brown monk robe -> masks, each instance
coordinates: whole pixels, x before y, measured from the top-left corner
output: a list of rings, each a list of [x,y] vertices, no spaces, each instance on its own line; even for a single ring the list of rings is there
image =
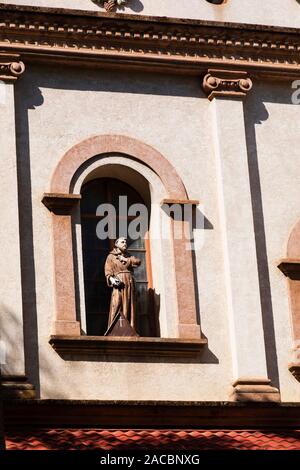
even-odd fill
[[[125,317],[133,328],[135,331],[136,317],[135,283],[134,281],[133,268],[141,265],[141,260],[133,256],[131,256],[126,252],[120,252],[120,248],[115,247],[109,254],[106,260],[105,267],[105,274],[108,286],[113,288],[111,299],[108,326],[109,328],[114,318],[118,313],[122,312]],[[122,284],[118,287],[112,284],[111,276],[114,278],[118,277]],[[120,260],[124,257],[127,260]]]

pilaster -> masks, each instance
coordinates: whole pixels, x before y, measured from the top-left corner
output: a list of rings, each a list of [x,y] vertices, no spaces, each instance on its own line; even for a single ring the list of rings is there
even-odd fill
[[[56,319],[54,325],[54,331],[55,335],[75,336],[80,336],[80,324],[76,318],[75,290],[74,271],[73,253],[72,230],[72,210],[75,205],[79,203],[81,196],[72,194],[45,194],[42,201],[47,208],[52,212],[53,232],[53,248],[55,272],[55,289],[56,311]]]
[[[30,388],[32,397],[34,393],[34,387],[26,382],[25,371],[24,340],[23,333],[22,292],[20,261],[19,217],[18,198],[17,166],[14,85],[17,80],[25,71],[25,67],[18,54],[10,54],[0,51],[0,119],[1,123],[0,134],[1,213],[0,257],[1,289],[0,300],[1,304],[0,337],[2,344],[4,359],[1,365],[2,385],[6,396],[15,398],[28,397],[26,390]]]
[[[246,72],[232,72],[228,70],[209,70],[204,79],[203,87],[210,100],[214,148],[216,158],[220,216],[224,257],[224,267],[227,297],[227,309],[230,325],[230,336],[233,365],[233,385],[231,399],[239,401],[279,401],[279,391],[273,388],[267,375],[266,355],[264,339],[257,262],[253,216],[244,120],[243,100],[254,84]]]

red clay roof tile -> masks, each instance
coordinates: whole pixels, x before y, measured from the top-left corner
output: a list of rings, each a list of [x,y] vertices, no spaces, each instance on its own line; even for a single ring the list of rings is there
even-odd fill
[[[111,450],[126,450],[149,449],[174,450],[178,449],[185,450],[219,450],[223,449],[278,450],[300,450],[300,430],[280,430],[276,431],[240,430],[131,430],[71,429],[52,429],[35,431],[11,432],[6,434],[6,446],[8,450],[90,450],[94,449]]]

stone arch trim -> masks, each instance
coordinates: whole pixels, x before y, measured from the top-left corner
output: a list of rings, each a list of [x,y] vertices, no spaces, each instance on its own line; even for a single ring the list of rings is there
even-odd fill
[[[278,267],[288,279],[289,300],[291,313],[291,317],[294,345],[293,356],[291,364],[289,365],[289,369],[294,376],[300,381],[300,221],[299,219],[293,227],[288,238],[286,253],[287,253],[287,258],[280,260]]]
[[[81,196],[72,192],[73,183],[76,174],[81,167],[98,155],[120,154],[136,160],[150,168],[160,178],[168,196],[161,202],[165,205],[176,203],[182,205],[189,204],[194,205],[199,202],[189,200],[183,182],[170,162],[152,147],[136,140],[125,136],[108,135],[91,137],[72,147],[62,158],[55,170],[51,182],[51,193],[45,194],[42,201],[53,214],[53,243],[55,278],[56,306],[56,319],[54,325],[55,335],[80,336],[80,325],[76,318],[75,288],[74,277],[74,255],[72,231],[72,219],[73,209],[78,203]],[[175,274],[175,288],[177,303],[177,337],[182,338],[198,339],[202,336],[197,317],[196,294],[196,282],[194,274],[191,240],[184,235],[178,240],[173,233],[189,234],[188,226],[191,221],[177,220],[171,219],[173,243],[173,258]]]
[[[299,259],[300,262],[300,221],[299,219],[292,229],[289,236],[287,247],[287,257],[293,259]]]
[[[66,194],[70,193],[72,179],[75,173],[85,162],[99,154],[119,153],[134,158],[151,168],[159,177],[165,187],[169,197],[174,199],[187,200],[187,193],[184,184],[173,166],[162,154],[152,147],[136,139],[120,135],[103,135],[101,136],[93,136],[77,144],[67,151],[57,166],[54,172],[51,183],[51,193],[57,193]]]

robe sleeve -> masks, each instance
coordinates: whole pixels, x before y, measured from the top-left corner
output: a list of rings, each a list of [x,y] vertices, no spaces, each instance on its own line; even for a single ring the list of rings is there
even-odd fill
[[[112,287],[112,285],[110,281],[110,277],[114,275],[113,266],[113,257],[110,255],[108,255],[106,260],[104,269],[105,273],[106,280],[109,287]]]

